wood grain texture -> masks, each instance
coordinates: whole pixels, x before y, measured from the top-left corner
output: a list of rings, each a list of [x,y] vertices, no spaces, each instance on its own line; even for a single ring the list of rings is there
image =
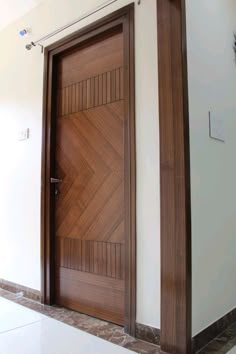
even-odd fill
[[[64,181],[58,188],[59,194],[56,200],[56,235],[62,237],[76,237],[86,239],[93,239],[98,233],[100,241],[124,242],[124,236],[124,154],[123,133],[124,129],[122,102],[115,104],[110,104],[109,107],[105,107],[75,114],[70,118],[59,118],[57,126],[57,158],[56,175]]]
[[[100,153],[96,150],[103,150],[106,163],[100,158],[101,167],[90,159],[88,164],[85,158],[76,160],[82,168],[83,172],[79,178],[76,190],[81,190],[91,176],[91,166],[96,167],[95,171],[99,179],[94,178],[83,197],[83,202],[75,203],[72,209],[76,207],[79,212],[86,206],[90,204],[88,197],[93,191],[95,195],[98,187],[103,185],[102,179],[115,180],[108,185],[114,189],[113,203],[122,203],[119,192],[115,197],[116,188],[125,191],[124,202],[125,206],[124,213],[118,213],[112,229],[107,229],[99,240],[93,240],[85,231],[90,229],[94,234],[93,220],[86,219],[84,229],[87,236],[83,239],[81,265],[85,271],[79,272],[89,276],[100,276],[108,280],[123,282],[123,306],[121,300],[118,311],[123,307],[123,321],[127,332],[131,334],[135,327],[136,283],[136,249],[135,242],[136,238],[135,219],[136,215],[135,188],[135,154],[134,109],[134,5],[131,4],[95,22],[73,34],[45,48],[44,85],[42,169],[42,188],[41,227],[42,282],[43,304],[55,304],[57,288],[54,279],[58,285],[58,274],[62,274],[63,267],[56,267],[60,251],[59,247],[55,250],[55,243],[59,239],[77,239],[74,233],[78,227],[77,222],[73,225],[74,230],[69,237],[65,237],[66,223],[54,222],[54,186],[50,185],[50,177],[56,174],[67,179],[67,183],[57,187],[61,189],[55,204],[59,203],[59,195],[64,197],[78,174],[76,167],[65,158],[55,142],[56,133],[55,122],[59,128],[58,133],[67,123],[72,131],[78,131],[78,124],[84,122],[80,140],[84,142],[88,140],[88,132],[90,128],[97,145],[95,150],[91,141],[90,151],[95,151],[96,157]],[[83,68],[82,74],[69,73],[70,79],[67,83],[57,77],[57,69],[61,58],[73,54],[75,58],[78,47],[85,52],[89,50],[89,45],[95,45],[104,40],[109,40],[116,37],[116,47],[113,51],[113,56],[120,50],[119,37],[123,32],[123,48],[122,61],[106,61],[105,67],[101,69],[101,62],[98,54],[99,66],[94,65],[94,72]],[[115,117],[118,132],[123,123],[124,135],[124,146],[122,147],[116,134],[112,134],[110,116]],[[73,213],[75,209],[70,213],[67,202],[65,197],[66,209],[59,212],[59,218],[70,214],[66,222],[73,222]],[[57,149],[62,163],[55,165],[55,155]],[[116,168],[120,160],[124,162],[122,171]],[[116,311],[110,320],[115,322],[114,315],[119,319],[120,314]],[[73,144],[68,140],[68,147],[78,148],[77,144]],[[104,212],[100,222],[105,223],[106,212]],[[58,93],[63,90],[62,98],[58,101]],[[62,233],[55,238],[55,234],[59,229]],[[120,241],[122,232],[125,236],[123,242]],[[98,306],[96,308],[97,315],[101,316]],[[93,115],[99,115],[100,119],[94,119]],[[110,50],[110,43],[104,50]],[[70,173],[64,173],[69,166]],[[102,262],[96,261],[98,255]],[[105,136],[102,143],[98,140]],[[94,61],[97,53],[93,52]],[[63,115],[57,115],[63,110]],[[94,241],[94,247],[89,246]],[[121,178],[123,173],[123,183]],[[92,204],[96,205],[95,200]]]
[[[111,71],[106,72],[100,75],[95,76],[58,90],[58,116],[65,116],[85,110],[108,104],[114,102],[118,101],[123,100],[123,67],[119,67]]]
[[[120,66],[123,61],[123,38],[121,33],[115,33],[112,36],[105,34],[101,40],[97,40],[95,39],[80,46],[79,55],[77,49],[70,52],[70,55],[64,56],[60,60],[58,83],[58,88],[64,88],[72,85],[78,82],[85,81],[89,78],[98,76],[102,80],[103,73],[114,70]],[[79,70],[77,70],[78,64],[79,66]]]
[[[124,320],[123,314],[124,304],[124,281],[105,277],[73,270],[61,267],[57,269],[56,278],[56,301],[60,303],[61,305],[92,316],[98,317],[107,321],[114,322],[123,326]]]
[[[160,119],[160,162],[161,184],[161,346],[164,352],[176,354],[184,354],[191,353],[191,225],[190,202],[190,182],[189,149],[188,106],[187,81],[186,46],[185,11],[185,2],[178,0],[157,0],[158,36],[159,95]]]
[[[125,213],[127,221],[125,225],[125,233],[131,236],[126,239],[125,255],[124,259],[125,267],[125,298],[131,301],[125,301],[125,331],[135,337],[136,307],[136,146],[135,141],[136,139],[135,128],[135,60],[134,56],[135,50],[134,45],[135,41],[134,34],[134,3],[129,5],[129,9],[123,25],[124,37],[124,64],[124,85],[120,86],[124,88],[124,97],[126,97],[124,104],[125,114],[128,118],[125,122],[126,127],[125,132],[125,150],[131,158],[131,160],[126,160],[125,165],[126,174],[130,182],[125,184]]]
[[[56,264],[56,297],[58,304],[65,305],[65,297],[67,306],[79,311],[92,315],[111,320],[111,307],[113,306],[112,321],[120,324],[124,324],[124,265],[121,261],[124,253],[125,231],[125,208],[124,201],[125,165],[124,136],[125,127],[124,102],[121,93],[120,83],[125,82],[119,78],[123,73],[123,33],[119,32],[105,39],[101,38],[96,42],[87,43],[86,48],[79,48],[66,56],[59,57],[57,67],[57,86],[58,84],[56,131],[56,151],[55,162],[56,176],[63,181],[56,188],[57,193],[55,203],[55,243],[54,247],[58,258]],[[114,298],[108,297],[104,303],[104,293],[109,294],[109,286],[113,286],[110,293]],[[116,293],[116,282],[122,285],[123,290]],[[92,281],[89,287],[86,277]],[[102,291],[99,283],[100,277],[102,281]],[[118,67],[107,72],[107,68],[113,68]],[[93,86],[96,80],[98,83],[97,87]],[[85,276],[81,273],[90,273]],[[113,278],[112,284],[109,278]],[[109,93],[107,87],[111,88]]]
[[[56,237],[57,246],[56,244],[57,254],[57,267],[61,267],[95,274],[116,279],[124,280],[124,266],[122,262],[124,255],[124,244],[111,242],[99,242],[91,240],[84,240],[66,237]]]

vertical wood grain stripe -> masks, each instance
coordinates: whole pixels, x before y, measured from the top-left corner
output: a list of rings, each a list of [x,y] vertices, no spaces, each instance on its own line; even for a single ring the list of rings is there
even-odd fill
[[[95,78],[93,78],[95,77],[91,78],[90,83],[90,103],[91,103],[90,107],[93,108],[95,104]]]
[[[115,100],[118,101],[120,100],[120,69],[116,69],[115,74],[116,72],[116,81],[115,79],[116,87]]]
[[[122,66],[120,69],[120,100],[124,99],[124,71]]]
[[[103,89],[102,87],[103,91],[103,103],[104,105],[107,104],[107,75],[105,72],[103,75]]]
[[[83,83],[83,91],[82,95],[83,97],[83,101],[82,110],[86,110],[87,108],[87,80],[84,80]]]
[[[89,78],[86,83],[87,83],[87,98],[86,96],[87,100],[87,104],[86,109],[87,109],[91,108],[91,81]]]
[[[95,107],[99,105],[99,83],[98,76],[96,76],[95,79],[95,101],[94,105]]]
[[[83,240],[68,238],[59,238],[58,244],[60,244],[60,247],[58,251],[60,254],[56,257],[59,261],[61,258],[61,263],[59,266],[70,269],[92,273],[108,277],[119,279],[124,279],[124,245],[122,244],[107,242],[100,242],[89,240]]]
[[[61,117],[84,110],[90,109],[99,106],[104,105],[124,99],[124,71],[122,67],[116,69],[82,81],[69,86],[58,90],[58,116]]]
[[[107,93],[106,102],[107,104],[111,102],[111,72],[108,72],[107,75],[107,83],[106,81],[107,89]]]
[[[99,106],[103,104],[103,76],[101,75],[99,75]]]
[[[111,102],[115,102],[116,100],[116,70],[113,70],[111,73]]]

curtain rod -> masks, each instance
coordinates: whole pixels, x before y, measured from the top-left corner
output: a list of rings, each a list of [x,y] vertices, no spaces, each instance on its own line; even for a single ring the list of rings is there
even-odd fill
[[[109,0],[107,1],[101,5],[90,11],[81,16],[77,19],[62,27],[39,39],[26,45],[26,49],[29,50],[38,45],[41,46],[43,53],[43,45],[41,45],[41,43],[63,31],[68,28],[74,25],[83,20],[96,13],[112,4],[118,1],[119,0]],[[138,4],[141,4],[141,0],[138,0]]]

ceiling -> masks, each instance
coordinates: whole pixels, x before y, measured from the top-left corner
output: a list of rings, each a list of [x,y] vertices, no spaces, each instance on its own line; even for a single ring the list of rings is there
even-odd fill
[[[18,19],[19,18],[23,16],[32,9],[42,2],[42,0],[0,0],[0,30],[7,26]]]

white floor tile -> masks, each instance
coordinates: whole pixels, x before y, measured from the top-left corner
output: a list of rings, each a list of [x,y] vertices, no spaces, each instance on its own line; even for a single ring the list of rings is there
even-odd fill
[[[0,297],[0,354],[128,354],[135,353],[128,350],[108,342],[77,329],[43,315],[7,300]]]
[[[100,339],[87,333],[74,328],[52,319],[47,319],[12,331],[0,334],[0,353],[3,354],[128,354],[133,352]]]
[[[4,332],[32,323],[39,321],[47,317],[29,309],[0,297],[0,333]],[[2,354],[1,351],[0,354]]]
[[[227,354],[236,354],[236,345],[234,348],[230,350]]]

